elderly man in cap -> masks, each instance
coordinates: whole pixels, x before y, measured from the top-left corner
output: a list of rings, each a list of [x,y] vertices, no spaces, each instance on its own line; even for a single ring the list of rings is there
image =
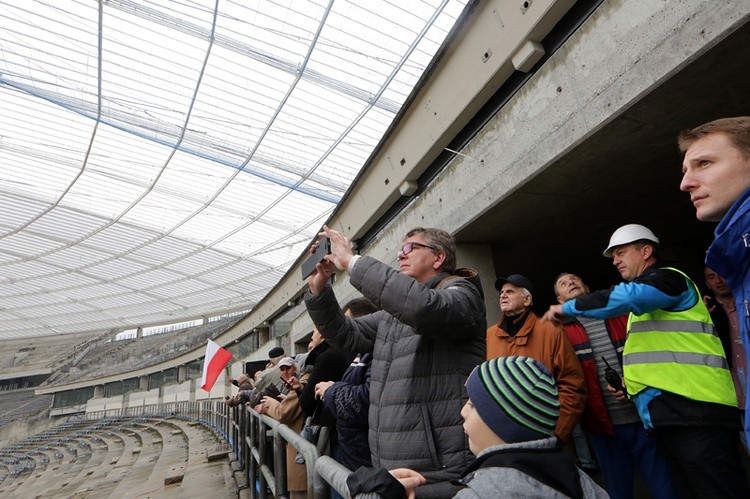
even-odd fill
[[[264,396],[261,402],[253,408],[260,414],[265,414],[286,425],[298,434],[302,429],[305,416],[298,397],[303,388],[302,382],[306,382],[310,373],[304,373],[298,379],[295,361],[290,357],[284,357],[277,362],[277,370],[280,380],[283,384],[286,397],[280,401],[268,396]],[[307,497],[307,484],[306,465],[295,462],[297,451],[287,442],[286,459],[287,488],[290,499],[301,499]]]
[[[580,316],[605,319],[629,312],[628,333],[623,352],[623,371],[626,391],[635,404],[644,426],[653,430],[658,445],[669,462],[683,497],[750,497],[750,487],[738,453],[739,416],[735,391],[722,346],[697,286],[683,272],[660,262],[656,252],[659,240],[650,229],[637,223],[619,227],[612,235],[603,256],[610,257],[626,282],[605,290],[594,292],[551,307],[544,318],[556,321],[564,316]],[[616,398],[622,399],[625,394],[610,387]]]
[[[283,348],[277,346],[270,349],[269,352],[269,360],[265,370],[261,371],[255,373],[255,389],[262,392],[268,385],[273,384],[281,391],[282,387],[281,380],[279,376],[279,371],[278,364],[285,356],[285,352]]]
[[[524,356],[539,360],[552,374],[558,386],[561,409],[554,434],[562,441],[567,443],[574,428],[580,419],[586,402],[586,385],[582,369],[573,348],[561,327],[550,323],[542,323],[532,309],[534,287],[530,280],[518,273],[505,278],[501,277],[496,280],[495,287],[500,293],[499,304],[503,314],[497,324],[488,328],[486,337],[487,359],[510,356]]]

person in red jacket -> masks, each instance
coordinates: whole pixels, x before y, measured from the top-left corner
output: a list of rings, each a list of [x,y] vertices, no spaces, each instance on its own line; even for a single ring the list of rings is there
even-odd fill
[[[644,428],[633,403],[629,400],[618,401],[614,397],[605,377],[605,370],[608,364],[622,377],[622,353],[626,337],[627,318],[627,314],[602,321],[583,317],[564,319],[563,326],[582,366],[588,390],[588,397],[581,421],[583,428],[588,433],[605,482],[605,488],[612,499],[632,499],[635,469],[641,474],[653,497],[666,498],[679,498],[679,493],[666,461]],[[580,277],[571,273],[562,273],[556,279],[554,289],[559,303],[588,294],[589,290]]]

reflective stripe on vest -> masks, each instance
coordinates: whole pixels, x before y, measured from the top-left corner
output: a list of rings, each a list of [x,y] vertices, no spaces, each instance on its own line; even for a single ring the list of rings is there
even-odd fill
[[[632,322],[628,332],[649,332],[654,331],[675,332],[698,333],[704,333],[716,335],[715,325],[697,321],[685,320],[640,320]]]
[[[689,352],[658,351],[654,352],[630,353],[624,361],[625,365],[646,364],[665,363],[670,362],[682,364],[690,364],[725,369],[729,368],[726,358],[720,356]]]
[[[634,395],[646,388],[650,387],[677,394],[693,400],[717,403],[733,406],[737,405],[736,395],[721,342],[716,333],[708,311],[695,284],[682,272],[676,269],[667,268],[684,276],[696,292],[697,301],[690,309],[678,312],[659,309],[637,316],[631,313],[628,322],[628,334],[623,354],[623,370],[628,393]]]

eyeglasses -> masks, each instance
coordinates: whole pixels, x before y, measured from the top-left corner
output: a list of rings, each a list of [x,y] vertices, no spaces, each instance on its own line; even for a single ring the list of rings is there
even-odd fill
[[[420,248],[427,248],[436,251],[436,248],[428,245],[417,242],[406,242],[402,247],[399,252],[406,256],[411,253],[415,247]]]

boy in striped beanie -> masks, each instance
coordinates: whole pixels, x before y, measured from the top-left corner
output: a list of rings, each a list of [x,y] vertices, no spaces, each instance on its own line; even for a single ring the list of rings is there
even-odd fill
[[[560,412],[560,405],[557,388],[554,380],[544,365],[533,359],[526,357],[506,357],[493,359],[478,366],[467,379],[466,386],[470,400],[461,411],[465,420],[464,428],[478,418],[494,436],[477,442],[472,450],[476,456],[483,450],[493,444],[525,442],[549,437],[553,435]],[[471,433],[466,429],[471,444],[472,438]]]
[[[466,383],[469,399],[461,411],[470,448],[477,458],[461,476],[457,483],[464,486],[454,497],[463,499],[496,497],[553,498],[608,498],[607,493],[576,467],[571,456],[561,445],[554,433],[560,410],[557,388],[554,379],[545,366],[537,360],[519,355],[492,359],[479,365],[471,374]],[[399,498],[419,494],[418,486],[424,483],[424,478],[415,471],[407,469],[390,470],[390,477],[382,472],[376,477],[362,468],[349,477],[348,483],[353,497],[360,492],[375,493],[366,497]],[[396,478],[402,487],[393,486]]]

